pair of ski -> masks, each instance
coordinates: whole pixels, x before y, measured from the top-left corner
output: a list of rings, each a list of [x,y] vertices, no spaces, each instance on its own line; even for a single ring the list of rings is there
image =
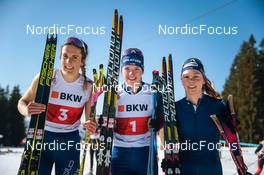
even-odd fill
[[[162,99],[163,103],[164,125],[164,157],[163,162],[166,166],[162,168],[166,175],[177,175],[181,173],[180,171],[179,162],[179,150],[177,146],[179,142],[179,137],[176,122],[176,110],[175,105],[174,88],[173,69],[172,58],[171,54],[169,54],[168,61],[168,65],[167,67],[166,59],[167,58],[163,57],[162,62],[162,73],[161,80],[163,88]]]
[[[236,122],[237,121],[236,116],[234,109],[233,102],[233,96],[231,95],[229,95],[227,99],[229,109],[230,113],[230,120],[232,123],[233,128],[234,126],[234,132],[231,132],[227,125],[223,122],[220,121],[216,115],[212,115],[210,116],[217,127],[219,131],[221,136],[225,141],[227,146],[229,146],[231,156],[235,164],[239,175],[249,175],[252,173],[247,172],[247,167],[243,160],[242,151],[239,142],[238,130]],[[235,155],[234,152],[236,149],[239,153],[239,155]],[[227,117],[229,116],[224,116]]]
[[[40,114],[32,115],[30,119],[29,127],[27,133],[26,144],[23,152],[21,161],[20,166],[18,171],[18,175],[37,175],[41,156],[41,150],[44,136],[45,118],[47,109],[46,107],[46,111]],[[37,103],[45,104],[47,106],[49,98],[51,82],[52,80],[54,66],[54,62],[56,53],[57,35],[53,34],[48,34],[47,36],[43,60],[40,73],[39,78],[35,100],[36,104]]]
[[[162,92],[163,113],[164,117],[164,158],[162,161],[163,166],[162,167],[163,171],[167,175],[180,175],[179,158],[179,151],[177,145],[179,142],[179,138],[176,123],[176,112],[175,105],[174,88],[173,71],[172,56],[173,55],[169,54],[168,59],[168,66],[165,57],[163,57],[162,62],[162,74],[160,78],[158,71],[153,71],[153,84],[158,86],[154,91],[152,100],[153,104],[152,119],[156,119],[155,108],[157,104],[156,100],[157,92],[158,91]],[[156,134],[154,129],[152,129],[151,134],[151,139],[149,155],[148,171],[147,175],[151,175],[155,174],[154,172],[154,163],[155,159],[154,156],[156,156],[157,148],[155,138],[156,138]]]
[[[93,75],[94,79],[92,96],[91,101],[91,110],[89,118],[95,120],[96,113],[95,115],[97,101],[102,92],[105,91],[104,95],[103,108],[103,112],[99,119],[99,124],[98,128],[100,131],[100,136],[98,142],[100,148],[103,147],[106,149],[100,149],[96,151],[97,164],[96,171],[96,175],[109,175],[111,162],[112,150],[113,131],[117,100],[117,89],[119,77],[120,67],[120,63],[122,43],[123,27],[123,20],[122,16],[118,17],[118,12],[119,11],[115,10],[112,22],[112,28],[110,42],[110,47],[109,62],[108,62],[106,78],[105,77],[102,63],[99,67],[99,79],[97,75],[96,69],[93,69]],[[83,175],[88,145],[91,142],[90,135],[86,133],[85,140],[85,145],[83,153],[81,158],[81,162],[80,169],[78,174]],[[91,165],[89,174],[93,174],[93,164],[89,164]]]
[[[98,76],[96,69],[93,69],[93,84],[91,100],[91,107],[89,119],[90,117],[90,119],[95,121],[96,119],[96,107],[98,98],[103,91],[103,87],[105,82],[105,79],[103,65],[102,63],[99,67],[99,79]],[[88,133],[86,133],[85,138],[85,144],[81,159],[80,169],[78,174],[81,175],[83,175],[85,164],[86,157],[88,146],[89,143],[90,145],[90,152],[93,151],[92,144],[93,144],[91,138],[90,139],[91,135]],[[93,164],[91,163],[93,159],[90,157],[91,161],[89,174],[92,175],[93,173]],[[91,156],[93,156],[92,153]]]
[[[99,122],[100,137],[99,138],[99,147],[104,147],[104,149],[99,149],[97,152],[97,160],[96,175],[109,175],[110,171],[112,152],[113,137],[114,121],[116,112],[117,98],[118,83],[119,79],[120,65],[121,51],[122,47],[123,25],[123,16],[118,17],[118,12],[119,11],[115,10],[112,22],[112,29],[110,41],[110,49],[109,60],[107,68],[106,81],[106,90],[104,93],[103,108],[102,115],[100,115]]]

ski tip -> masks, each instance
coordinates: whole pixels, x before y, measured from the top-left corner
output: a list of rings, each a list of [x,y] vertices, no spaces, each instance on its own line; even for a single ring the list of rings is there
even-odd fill
[[[53,35],[49,33],[47,35],[47,40],[51,40]]]
[[[118,32],[117,30],[120,40],[122,40],[123,30],[123,19],[122,14],[119,19],[118,28]]]
[[[166,57],[163,57],[162,60],[162,67],[164,67],[166,71]]]
[[[163,57],[162,60],[162,71],[163,73],[167,72],[166,59],[166,57]]]
[[[114,14],[112,21],[112,28],[114,28],[114,31],[117,32],[118,28],[117,30],[118,24],[118,12],[116,8]]]
[[[48,40],[52,40],[56,41],[57,39],[57,34],[53,33],[49,33],[48,32],[47,37]]]
[[[115,9],[114,14],[114,18],[117,23],[118,20],[118,11],[119,10]]]
[[[49,30],[48,34],[46,34],[53,38],[57,37],[57,32],[54,30]]]
[[[101,80],[103,76],[104,78],[104,69],[103,64],[100,64],[99,68],[99,72],[100,76],[99,74],[100,78]]]
[[[168,57],[169,62],[171,59],[172,61],[172,54],[170,53]]]
[[[93,69],[93,80],[96,85],[97,85],[98,76],[97,73],[96,69]]]
[[[117,16],[118,16],[118,9],[115,9],[114,11],[114,15]]]
[[[172,71],[173,68],[172,61],[171,53],[168,58],[168,67],[169,71]]]
[[[231,113],[233,115],[235,115],[234,105],[233,101],[233,97],[230,93],[227,98],[228,105]]]
[[[121,15],[119,19],[118,28],[119,29],[119,33],[123,34],[122,33],[123,29],[123,16]]]
[[[229,102],[232,101],[233,101],[233,95],[231,94],[229,94],[227,98]]]

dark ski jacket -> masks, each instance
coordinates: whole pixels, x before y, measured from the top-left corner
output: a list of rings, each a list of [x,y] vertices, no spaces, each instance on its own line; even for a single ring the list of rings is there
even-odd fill
[[[219,132],[210,115],[215,114],[219,117],[221,121],[224,117],[222,115],[226,109],[226,103],[222,100],[213,98],[207,95],[203,95],[203,96],[200,100],[198,105],[195,109],[192,103],[186,99],[186,97],[176,102],[177,123],[178,127],[179,137],[181,145],[180,150],[180,159],[182,166],[182,170],[184,175],[222,175],[222,170],[219,153],[218,149],[220,149],[220,143],[219,145],[220,136]]]

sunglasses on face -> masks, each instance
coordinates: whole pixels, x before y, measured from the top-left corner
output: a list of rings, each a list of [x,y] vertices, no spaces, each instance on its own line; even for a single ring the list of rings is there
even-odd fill
[[[67,39],[63,44],[64,45],[73,45],[83,50],[85,54],[86,55],[87,55],[87,51],[85,45],[83,41],[79,39],[74,37],[71,37]]]

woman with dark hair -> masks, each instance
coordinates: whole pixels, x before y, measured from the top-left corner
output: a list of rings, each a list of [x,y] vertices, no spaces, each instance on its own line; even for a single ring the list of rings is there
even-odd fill
[[[77,174],[79,168],[80,162],[80,138],[78,129],[80,124],[80,119],[84,110],[87,120],[90,112],[90,97],[92,86],[92,82],[86,77],[85,64],[88,53],[88,48],[85,42],[75,37],[70,37],[65,41],[61,47],[60,60],[61,64],[60,68],[53,71],[53,74],[48,105],[46,106],[42,104],[34,102],[36,94],[39,77],[39,73],[34,79],[31,85],[24,95],[21,98],[18,103],[18,109],[21,114],[25,116],[30,116],[34,114],[39,114],[43,112],[47,109],[45,129],[41,160],[40,159],[39,175],[46,175],[50,174],[54,163],[55,165],[55,170],[56,174]],[[89,132],[95,132],[96,126],[88,121],[85,126],[90,125],[88,129]]]

